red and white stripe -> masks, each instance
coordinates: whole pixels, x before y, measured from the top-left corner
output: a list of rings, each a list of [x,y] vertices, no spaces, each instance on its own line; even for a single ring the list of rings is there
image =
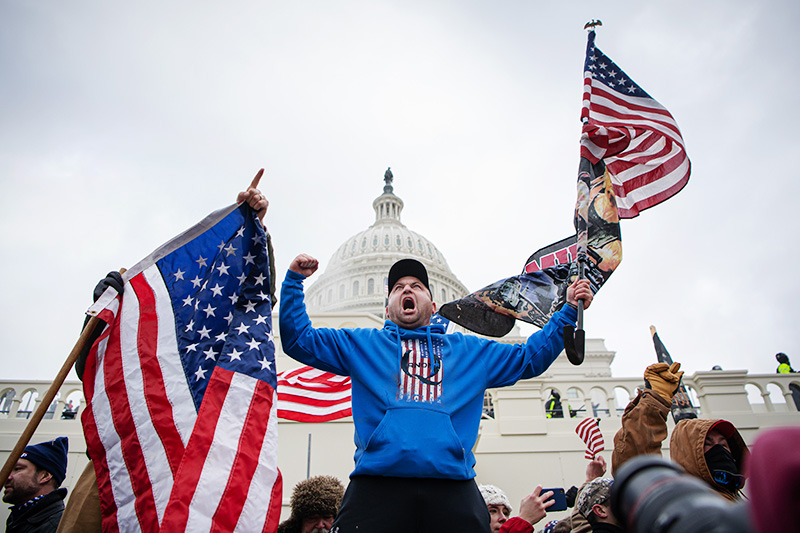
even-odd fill
[[[410,400],[424,402],[436,402],[441,395],[441,384],[429,385],[414,377],[406,373],[401,371],[401,395]],[[404,353],[410,350],[408,362],[410,368],[409,373],[419,375],[425,377],[429,376],[431,372],[431,362],[434,359],[433,354],[429,354],[430,357],[423,357],[422,353],[423,347],[427,345],[425,339],[406,339],[402,341],[402,349]],[[438,374],[432,378],[440,383],[443,369],[440,369]]]
[[[678,126],[670,113],[653,98],[627,95],[614,91],[592,76],[588,70],[585,74],[582,118],[585,122],[581,143],[581,155],[594,163],[603,160],[611,176],[620,218],[634,218],[641,211],[658,204],[680,191],[688,183],[691,167]]]
[[[591,460],[595,458],[596,454],[604,450],[604,439],[599,427],[598,421],[594,418],[588,418],[581,421],[577,426],[575,431],[587,446],[585,453],[585,458]]]
[[[87,359],[84,388],[88,404],[82,416],[89,450],[95,465],[102,506],[116,512],[104,513],[103,531],[241,531],[273,531],[277,526],[280,511],[282,483],[277,468],[277,421],[273,407],[277,395],[267,383],[219,368],[214,369],[198,414],[181,365],[170,298],[158,268],[154,264],[127,281],[121,301],[110,288],[91,309],[109,324]]]
[[[324,422],[351,416],[351,381],[349,377],[337,375],[306,366],[291,370],[278,373],[278,404],[277,417],[284,419],[302,422]]]

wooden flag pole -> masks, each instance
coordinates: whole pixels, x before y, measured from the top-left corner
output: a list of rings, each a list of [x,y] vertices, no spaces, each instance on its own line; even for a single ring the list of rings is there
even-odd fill
[[[14,466],[35,432],[44,416],[70,371],[92,335],[100,320],[97,316],[91,318],[82,331],[76,343],[50,387],[46,393],[7,459],[0,473],[0,482],[5,483]],[[124,273],[126,269],[120,269],[120,274]]]
[[[33,435],[66,378],[90,337],[100,319],[96,317],[92,317],[82,332],[76,343],[50,387],[47,391],[5,463],[0,474],[0,480],[6,481],[17,461]]]

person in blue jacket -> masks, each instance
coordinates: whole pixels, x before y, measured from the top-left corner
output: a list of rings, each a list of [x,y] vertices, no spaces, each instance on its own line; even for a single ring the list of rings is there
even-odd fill
[[[303,281],[317,270],[319,261],[303,253],[293,260],[282,286],[279,325],[283,350],[290,357],[321,370],[352,377],[352,411],[355,428],[355,467],[331,533],[489,531],[489,518],[486,506],[475,483],[473,447],[477,439],[485,390],[509,385],[542,374],[563,350],[562,327],[575,324],[577,301],[581,298],[587,308],[593,299],[588,280],[575,281],[567,290],[567,305],[555,313],[544,329],[530,336],[525,344],[506,344],[461,333],[445,334],[443,327],[429,323],[435,310],[425,266],[413,259],[401,259],[391,267],[388,278],[389,295],[386,311],[388,319],[382,329],[313,329],[304,305]]]

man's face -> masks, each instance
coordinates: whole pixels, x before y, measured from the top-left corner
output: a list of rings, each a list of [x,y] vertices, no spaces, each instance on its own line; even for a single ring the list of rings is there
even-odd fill
[[[488,505],[488,509],[490,517],[490,528],[493,533],[498,533],[502,525],[502,524],[506,522],[510,515],[510,511],[503,505]]]
[[[301,533],[328,533],[333,523],[334,519],[334,515],[311,515],[302,519]]]
[[[45,477],[51,477],[47,472],[41,471],[37,473],[37,469],[35,465],[26,459],[19,459],[12,470],[4,485],[4,492],[2,500],[13,505],[19,505],[39,495],[46,482],[43,483]]]
[[[713,446],[718,444],[722,446],[730,452],[730,447],[728,442],[726,438],[721,433],[714,429],[711,429],[707,434],[704,443],[704,447],[703,451],[705,455]]]
[[[436,307],[427,288],[416,277],[406,276],[397,281],[390,291],[386,310],[388,319],[406,329],[414,329],[429,325],[431,317],[435,311]]]

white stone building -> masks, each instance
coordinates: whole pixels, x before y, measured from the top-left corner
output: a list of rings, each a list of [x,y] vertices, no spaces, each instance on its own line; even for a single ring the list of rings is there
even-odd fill
[[[583,455],[585,447],[574,431],[579,420],[587,416],[599,416],[607,450],[604,454],[609,461],[613,437],[620,426],[620,413],[642,383],[642,376],[613,377],[609,368],[615,354],[607,350],[602,339],[588,339],[584,365],[572,366],[562,354],[545,374],[510,387],[488,391],[479,439],[475,449],[477,482],[496,484],[506,491],[515,507],[537,485],[566,488],[583,483],[586,461]],[[365,230],[345,240],[328,263],[328,267],[306,291],[312,323],[317,327],[383,327],[386,277],[391,264],[404,256],[419,259],[428,268],[434,300],[439,305],[468,293],[435,245],[400,222],[404,202],[394,194],[391,180],[387,179],[383,192],[373,203],[375,222]],[[683,377],[701,416],[727,419],[734,423],[748,443],[766,428],[800,424],[800,416],[791,398],[790,383],[800,386],[800,374],[753,375],[744,370],[702,371]],[[331,474],[346,482],[353,465],[353,426],[351,418],[322,424],[305,424],[281,420],[279,426],[279,464],[284,484],[283,520],[288,516],[288,505],[292,487],[308,475]],[[66,382],[31,442],[37,442],[63,435],[70,436],[70,459],[65,487],[71,487],[87,462],[79,419],[83,401],[80,382]],[[5,460],[50,383],[0,380],[0,458]],[[544,405],[551,390],[557,390],[575,413],[575,418],[546,418]],[[278,341],[277,367],[280,372],[300,365],[283,354]],[[79,416],[63,420],[62,413],[71,401]],[[516,328],[502,342],[524,342]],[[664,445],[664,456],[668,456],[668,438]],[[560,518],[566,513],[552,513],[552,518]],[[273,313],[273,323],[277,326],[277,313]],[[3,509],[0,519],[4,520],[7,510]]]

